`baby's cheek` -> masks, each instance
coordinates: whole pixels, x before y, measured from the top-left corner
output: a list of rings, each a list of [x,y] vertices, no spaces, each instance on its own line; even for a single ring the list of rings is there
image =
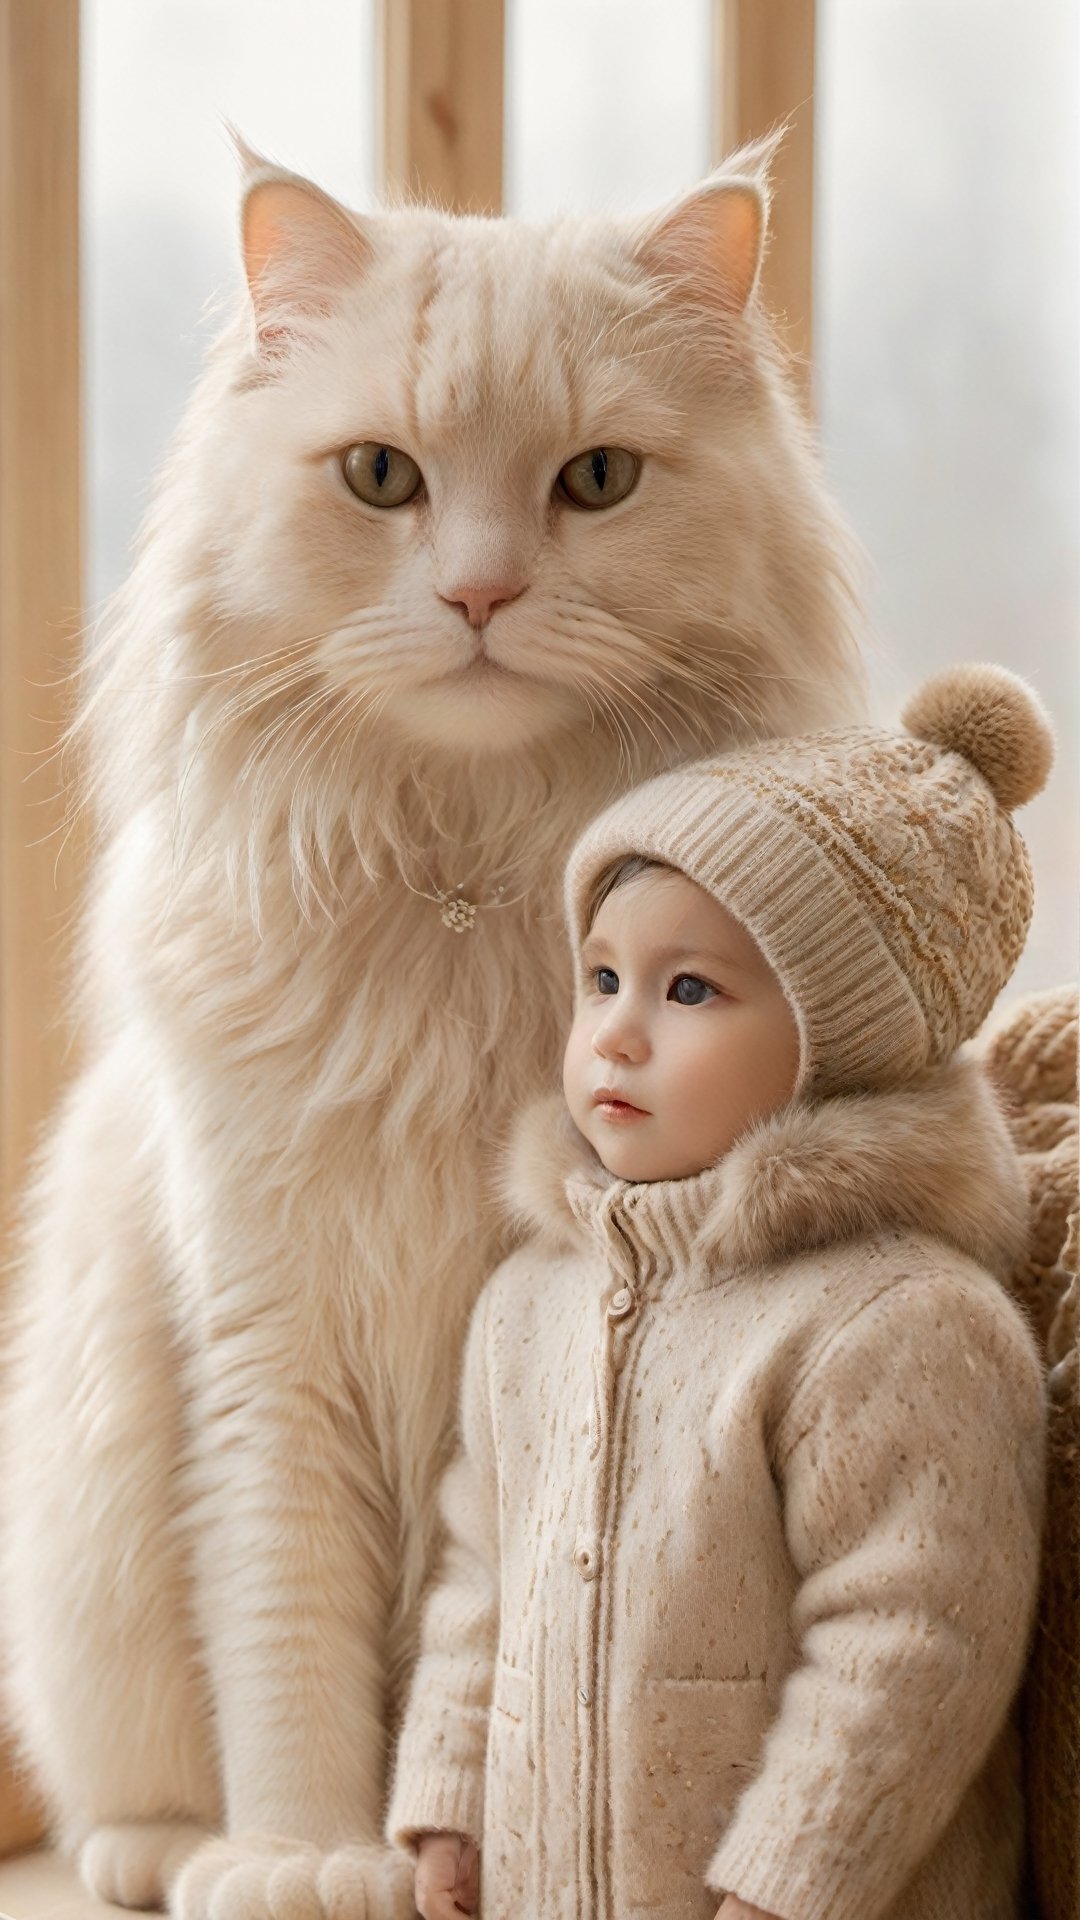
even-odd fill
[[[584,1121],[589,1111],[586,1071],[588,1052],[588,1036],[584,1033],[579,1016],[572,1026],[564,1054],[562,1079],[564,1096],[571,1115],[582,1130],[586,1131]]]
[[[700,1156],[700,1165],[704,1166],[725,1145],[730,1116],[732,1088],[729,1065],[724,1059],[718,1062],[704,1049],[699,1058],[688,1064],[674,1093],[670,1111],[677,1124],[682,1146]]]

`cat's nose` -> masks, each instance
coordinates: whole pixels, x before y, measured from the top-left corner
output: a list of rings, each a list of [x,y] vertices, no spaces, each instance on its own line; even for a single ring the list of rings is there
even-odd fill
[[[494,583],[454,586],[439,595],[447,603],[458,608],[474,628],[483,627],[497,608],[510,603],[524,591],[524,582],[503,581]]]

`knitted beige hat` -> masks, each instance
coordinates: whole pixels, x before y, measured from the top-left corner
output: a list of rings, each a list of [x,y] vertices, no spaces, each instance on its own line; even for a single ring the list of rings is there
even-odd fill
[[[1033,891],[1028,855],[1009,813],[1042,790],[1053,758],[1053,736],[1044,708],[1022,679],[998,667],[965,665],[927,681],[904,710],[902,734],[864,726],[771,742],[665,773],[629,793],[593,821],[570,854],[565,910],[577,957],[597,883],[616,863],[635,853],[674,866],[711,893],[749,930],[784,985],[803,1040],[799,1089],[818,1094],[896,1082],[944,1061],[977,1030],[1019,959],[1031,918]]]

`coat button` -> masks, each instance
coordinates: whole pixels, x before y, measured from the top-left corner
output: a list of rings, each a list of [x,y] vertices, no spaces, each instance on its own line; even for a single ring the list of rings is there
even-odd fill
[[[590,1581],[598,1576],[601,1569],[601,1550],[598,1542],[593,1537],[582,1537],[577,1543],[574,1553],[574,1563],[583,1580]]]
[[[590,1704],[590,1695],[587,1689],[583,1687],[579,1687],[577,1691],[577,1697],[579,1702],[586,1707]]]
[[[631,1289],[622,1286],[612,1296],[608,1304],[607,1312],[609,1319],[618,1319],[623,1318],[633,1311],[636,1305],[635,1297]]]

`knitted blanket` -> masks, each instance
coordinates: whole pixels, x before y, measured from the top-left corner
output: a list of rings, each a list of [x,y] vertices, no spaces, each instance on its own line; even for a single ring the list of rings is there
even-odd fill
[[[1032,1229],[1027,1258],[1012,1276],[1012,1290],[1037,1330],[1047,1360],[1049,1408],[1048,1502],[1039,1609],[1024,1695],[1024,1739],[1030,1850],[1032,1920],[1076,1920],[1080,1909],[1080,1344],[1080,1321],[1077,1075],[1078,1010],[1076,989],[1058,988],[1012,1004],[982,1042],[985,1062],[1008,1105],[1013,1133],[1028,1170],[1032,1205]]]

